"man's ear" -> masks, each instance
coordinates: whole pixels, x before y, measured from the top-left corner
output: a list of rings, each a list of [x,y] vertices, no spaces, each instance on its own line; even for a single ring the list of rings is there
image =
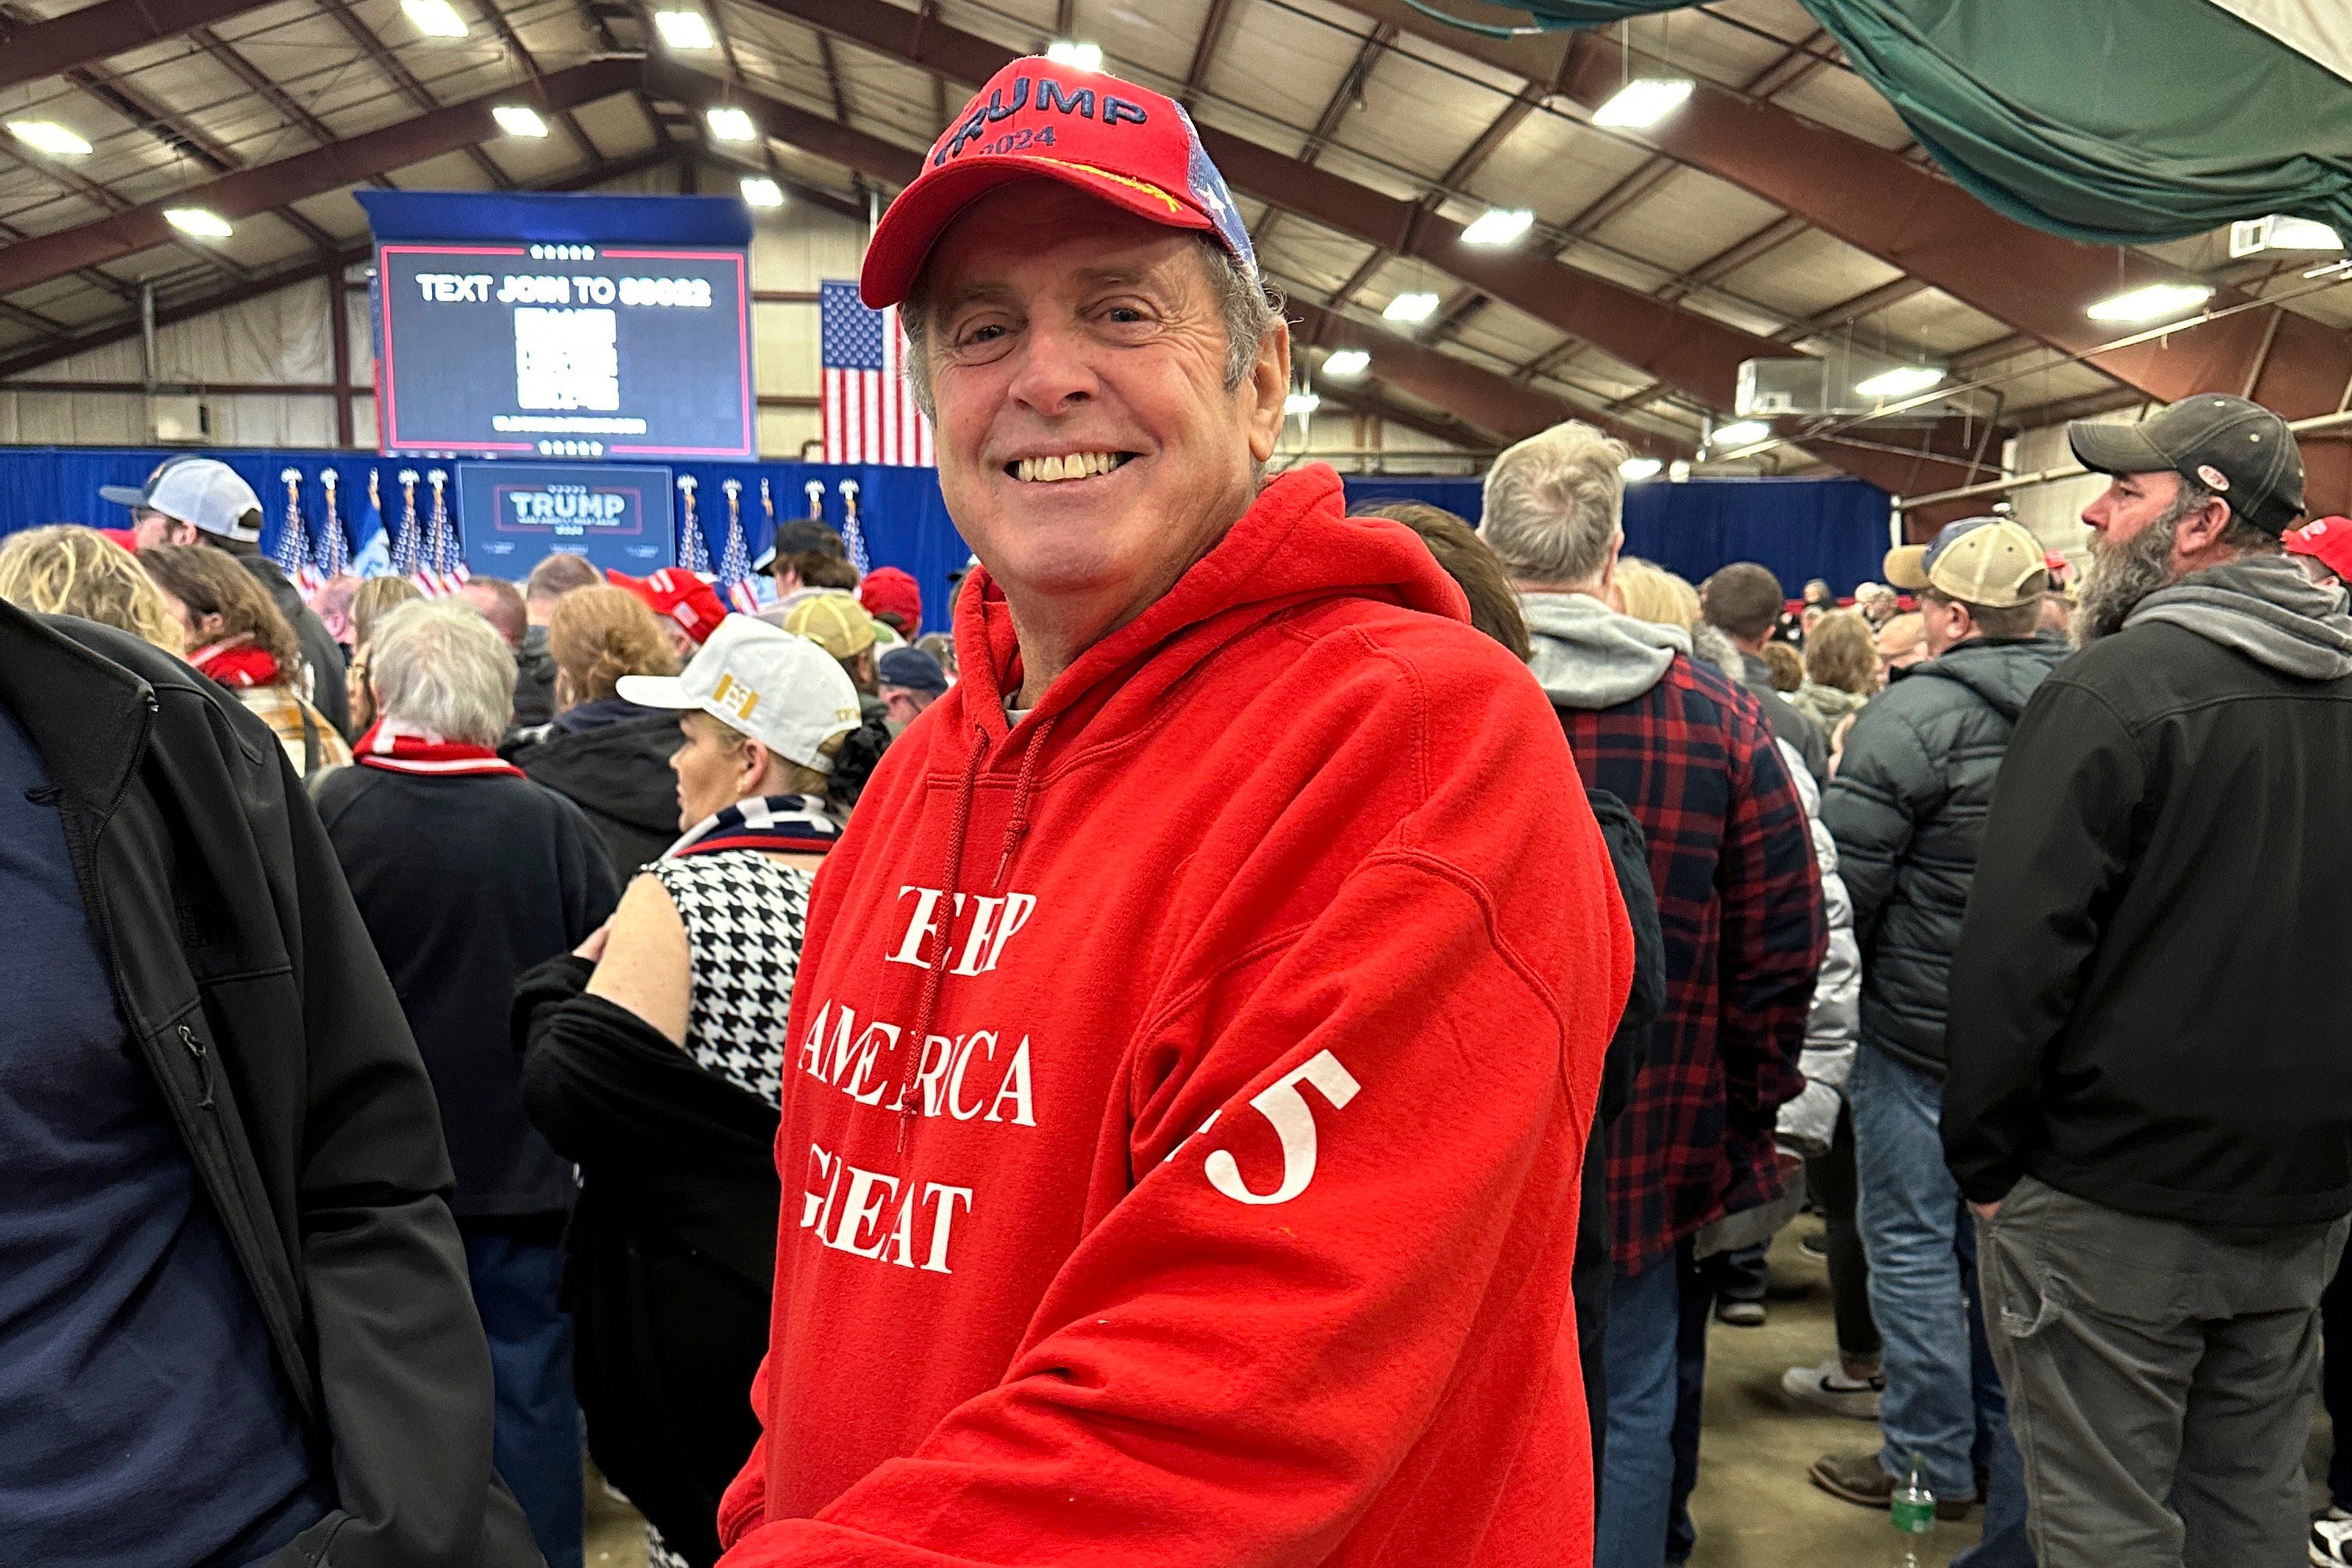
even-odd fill
[[[1255,462],[1262,465],[1271,458],[1278,442],[1284,420],[1283,406],[1290,386],[1291,344],[1287,322],[1278,319],[1259,340],[1249,377],[1244,383],[1243,393],[1251,400],[1247,413],[1249,445]]]

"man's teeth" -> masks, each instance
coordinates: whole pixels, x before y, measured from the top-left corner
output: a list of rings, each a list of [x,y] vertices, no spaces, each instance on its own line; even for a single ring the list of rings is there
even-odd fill
[[[1015,477],[1021,482],[1047,482],[1090,477],[1108,473],[1119,466],[1123,459],[1119,453],[1094,452],[1019,459],[1015,465]]]

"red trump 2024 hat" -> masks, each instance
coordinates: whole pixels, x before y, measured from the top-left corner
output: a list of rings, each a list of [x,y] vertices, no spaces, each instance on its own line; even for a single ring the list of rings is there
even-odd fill
[[[1014,180],[1040,177],[1060,181],[1152,222],[1213,234],[1252,279],[1258,275],[1253,248],[1225,181],[1209,157],[1186,110],[1172,99],[1115,78],[1029,57],[1007,64],[971,100],[929,151],[924,169],[885,211],[865,256],[860,286],[864,302],[877,309],[904,300],[939,236],[965,207],[989,191]]]
[[[2300,528],[2285,531],[2282,542],[2286,552],[2314,557],[2339,578],[2352,582],[2352,519],[2340,515],[2317,518]]]
[[[642,579],[608,568],[607,581],[637,595],[656,615],[667,617],[698,645],[705,643],[730,612],[712,587],[690,570],[666,567]]]

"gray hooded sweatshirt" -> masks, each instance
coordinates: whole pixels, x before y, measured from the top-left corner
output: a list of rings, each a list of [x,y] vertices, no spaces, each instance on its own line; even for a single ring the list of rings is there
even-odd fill
[[[2294,562],[2279,555],[2255,555],[2191,573],[2143,599],[2124,622],[2126,628],[2147,621],[2174,623],[2280,673],[2305,680],[2332,680],[2352,674],[2352,616],[2347,616],[2345,591],[2314,585]]]
[[[1533,649],[1529,666],[1555,705],[1582,710],[1602,710],[1639,697],[1659,683],[1675,653],[1691,654],[1691,635],[1682,628],[1641,621],[1614,612],[1601,601],[1581,593],[1523,593],[1519,599]]]

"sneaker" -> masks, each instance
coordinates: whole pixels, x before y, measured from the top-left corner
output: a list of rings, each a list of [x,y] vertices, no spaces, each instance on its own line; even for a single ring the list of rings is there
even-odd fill
[[[2309,1561],[2319,1568],[2345,1568],[2352,1563],[2352,1520],[2324,1517],[2312,1523],[2308,1549]],[[2332,1515],[2342,1511],[2332,1507],[2328,1511]]]
[[[1817,1260],[1826,1261],[1828,1255],[1828,1243],[1825,1230],[1810,1232],[1801,1237],[1797,1246],[1807,1256]]]
[[[1899,1484],[1896,1479],[1887,1474],[1875,1453],[1858,1455],[1830,1455],[1817,1460],[1809,1468],[1808,1478],[1818,1487],[1834,1496],[1861,1506],[1885,1510]],[[1938,1499],[1935,1508],[1937,1519],[1953,1522],[1966,1518],[1973,1499]]]
[[[1767,1311],[1763,1301],[1727,1298],[1718,1301],[1714,1313],[1717,1321],[1727,1325],[1748,1328],[1763,1326],[1767,1321]]]
[[[1858,1381],[1844,1375],[1842,1359],[1834,1355],[1820,1365],[1790,1367],[1780,1381],[1783,1392],[1794,1402],[1842,1416],[1874,1422],[1879,1418],[1881,1397],[1885,1382],[1882,1375]]]

